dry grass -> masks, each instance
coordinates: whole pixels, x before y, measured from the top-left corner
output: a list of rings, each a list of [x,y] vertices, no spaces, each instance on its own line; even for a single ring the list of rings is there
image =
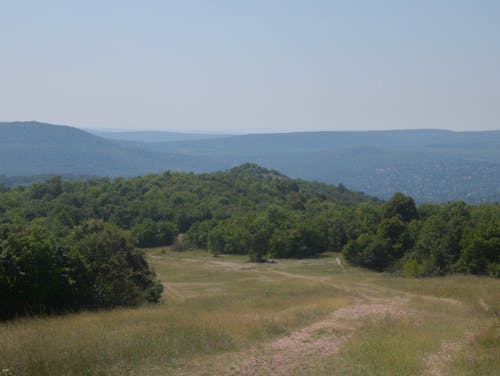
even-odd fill
[[[500,326],[497,320],[492,320],[492,322],[482,327],[472,339],[455,358],[452,363],[450,369],[450,374],[473,376],[493,376],[498,375],[500,364]]]
[[[155,249],[150,251],[150,261],[166,285],[164,301],[160,305],[98,312],[85,312],[58,317],[23,319],[0,324],[0,375],[26,375],[221,374],[238,374],[238,364],[264,355],[273,342],[296,337],[300,330],[308,333],[309,348],[314,349],[315,342],[341,340],[335,351],[313,354],[296,351],[297,357],[287,360],[286,368],[275,368],[274,374],[379,375],[449,374],[454,375],[493,375],[499,368],[499,339],[498,316],[500,300],[500,283],[496,279],[457,276],[435,279],[404,279],[370,272],[340,264],[336,253],[317,260],[292,260],[260,265],[247,263],[245,257],[225,256],[214,258],[202,250],[177,253]],[[352,320],[357,325],[337,324],[328,321],[338,309],[352,304],[377,305],[385,304],[404,314],[374,315]],[[246,374],[267,374],[263,365],[258,372]],[[306,328],[323,328],[315,333]]]

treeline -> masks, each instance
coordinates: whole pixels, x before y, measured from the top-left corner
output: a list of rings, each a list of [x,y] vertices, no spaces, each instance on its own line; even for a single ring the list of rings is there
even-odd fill
[[[339,186],[290,179],[276,171],[267,170],[251,163],[223,172],[208,174],[196,174],[168,172],[129,179],[91,179],[83,181],[64,181],[57,177],[41,183],[7,189],[0,193],[0,280],[1,316],[71,310],[86,307],[105,307],[159,300],[161,287],[144,260],[144,255],[134,247],[163,246],[173,244],[178,251],[190,246],[207,248],[216,255],[220,253],[247,254],[252,261],[263,261],[268,258],[315,257],[328,250],[342,251],[349,262],[376,270],[396,271],[415,276],[442,275],[452,271],[499,276],[500,209],[498,204],[471,206],[459,202],[439,205],[422,205],[417,209],[411,197],[398,194],[386,203]]]
[[[354,211],[357,224],[354,235],[343,248],[343,253],[346,259],[353,264],[380,271],[384,270],[397,271],[409,276],[438,276],[450,273],[463,273],[480,274],[500,277],[500,204],[469,206],[462,202],[453,202],[445,204],[424,204],[417,209],[412,198],[398,193],[382,206],[362,204]]]
[[[20,185],[26,185],[37,182],[42,182],[47,181],[56,177],[60,175],[52,174],[46,174],[23,176],[8,176],[0,174],[0,191],[4,191],[8,188],[11,188]],[[70,174],[64,174],[59,176],[64,180],[82,180],[86,179],[95,178],[95,176],[84,175]]]
[[[251,164],[246,164],[228,171],[210,174],[197,174],[168,172],[131,179],[93,179],[82,181],[63,181],[57,177],[45,182],[9,189],[0,194],[0,230],[5,235],[33,222],[43,225],[59,238],[87,219],[100,219],[130,233],[139,247],[145,247],[171,244],[179,233],[189,233],[195,236],[193,225],[200,230],[231,221],[239,223],[262,216],[276,206],[287,217],[296,221],[309,218],[329,217],[326,213],[354,206],[365,201],[376,203],[380,201],[363,194],[350,191],[342,186],[337,187],[325,184],[290,179],[274,171],[270,171]]]

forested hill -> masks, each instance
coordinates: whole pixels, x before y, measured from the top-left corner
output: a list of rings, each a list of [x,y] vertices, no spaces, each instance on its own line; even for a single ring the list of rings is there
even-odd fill
[[[33,122],[0,123],[0,175],[21,177],[17,179],[0,179],[9,185],[27,180],[24,175],[79,175],[117,177],[136,176],[168,170],[176,171],[211,172],[228,169],[249,162],[280,171],[291,177],[334,184],[342,183],[352,189],[385,199],[389,198],[396,192],[403,192],[414,197],[417,202],[442,202],[458,200],[474,203],[500,201],[500,131],[476,132],[454,132],[439,130],[418,130],[351,132],[316,132],[244,135],[216,138],[212,135],[184,135],[165,132],[127,132],[122,135],[110,135],[127,141],[101,138],[74,128]],[[184,141],[156,142],[152,140],[173,140],[185,137]]]
[[[169,155],[167,152],[160,156],[156,152],[144,150],[139,147],[122,145],[115,141],[102,138],[72,127],[54,125],[36,122],[13,122],[11,123],[0,123],[0,175],[15,176],[25,176],[46,174],[102,176],[130,176],[166,170],[171,163],[180,168],[187,167],[184,161],[190,161],[189,157]]]
[[[173,245],[173,249],[179,251],[192,247],[209,249],[212,253],[247,254],[252,261],[263,261],[269,258],[292,258],[315,257],[327,251],[342,251],[350,263],[378,270],[392,270],[415,276],[440,275],[453,271],[500,276],[500,208],[499,204],[471,207],[461,202],[439,205],[428,204],[417,209],[412,198],[398,193],[386,203],[361,193],[351,191],[343,187],[291,179],[277,171],[266,169],[253,164],[245,164],[224,172],[202,174],[167,172],[134,178],[102,178],[79,181],[64,181],[58,177],[32,185],[0,190],[0,302],[0,319],[22,315],[137,304],[146,301],[159,301],[162,288],[147,264],[141,251],[134,248],[134,244],[143,247]]]
[[[314,132],[271,134],[255,134],[219,139],[150,144],[149,148],[158,151],[167,150],[187,156],[203,157],[203,163],[198,168],[207,165],[238,163],[250,161],[266,167],[276,169],[292,177],[337,184],[341,182],[353,189],[386,199],[400,191],[410,195],[420,202],[439,202],[462,200],[472,203],[500,201],[500,131],[474,132],[454,132],[442,130],[393,130],[389,131],[346,132]]]
[[[82,181],[62,181],[58,176],[44,183],[35,183],[27,187],[21,186],[0,192],[0,228],[4,237],[9,233],[32,223],[40,224],[51,229],[52,233],[63,237],[73,228],[90,219],[101,219],[131,233],[139,246],[169,245],[179,233],[188,233],[193,242],[207,248],[208,235],[213,228],[218,227],[249,229],[253,223],[262,222],[267,231],[272,231],[271,223],[275,221],[292,226],[310,226],[318,231],[336,218],[326,215],[334,209],[340,213],[346,208],[353,208],[361,202],[379,203],[378,199],[337,186],[291,179],[276,171],[268,170],[252,164],[246,164],[227,171],[207,174],[168,172],[135,178],[93,179]],[[250,245],[244,242],[230,250],[237,253],[248,253]],[[328,231],[315,237],[321,242],[325,241]],[[325,249],[323,245],[309,251],[315,253]],[[340,243],[335,246],[340,249]]]
[[[83,181],[63,181],[57,176],[45,182],[0,191],[0,310],[0,320],[21,315],[140,304],[145,301],[155,302],[160,298],[162,287],[148,266],[141,251],[134,248],[134,243],[140,246],[170,245],[177,238],[176,248],[180,250],[193,244],[200,248],[210,246],[213,251],[248,254],[256,261],[262,260],[267,252],[270,236],[278,227],[297,232],[297,238],[304,243],[293,256],[315,256],[343,238],[328,230],[330,221],[336,220],[327,213],[338,209],[338,213],[361,202],[375,202],[379,201],[363,194],[349,191],[343,187],[293,180],[277,172],[264,169],[254,165],[244,165],[229,171],[202,175],[168,172],[136,178],[94,179]]]
[[[277,171],[266,169],[253,164],[245,164],[227,171],[203,174],[184,173],[167,171],[160,174],[153,174],[135,178],[98,178],[81,181],[63,181],[59,176],[46,181],[4,190],[0,195],[0,214],[4,224],[26,223],[35,220],[53,224],[58,228],[72,227],[89,218],[98,218],[111,222],[125,230],[132,229],[144,220],[169,221],[178,227],[175,234],[188,231],[195,222],[215,219],[223,219],[240,215],[252,215],[275,205],[297,211],[302,211],[319,205],[341,207],[352,207],[362,202],[376,203],[381,201],[362,193],[350,191],[341,185],[335,186],[321,183],[290,179]]]

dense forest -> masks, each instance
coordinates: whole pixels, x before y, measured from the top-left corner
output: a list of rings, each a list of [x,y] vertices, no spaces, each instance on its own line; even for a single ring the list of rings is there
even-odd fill
[[[70,181],[55,177],[45,182],[3,189],[0,193],[0,316],[6,318],[20,315],[69,311],[84,308],[99,308],[159,301],[162,287],[147,264],[143,252],[135,247],[171,246],[179,251],[192,247],[207,248],[215,255],[223,253],[248,255],[251,261],[261,262],[271,258],[293,258],[316,257],[327,251],[341,251],[350,263],[380,271],[391,271],[410,276],[430,276],[456,272],[500,276],[500,204],[473,206],[460,202],[416,206],[412,198],[399,193],[386,202],[337,186],[291,179],[274,170],[268,170],[253,164],[246,164],[224,172],[201,174],[167,172],[135,178],[97,179]]]

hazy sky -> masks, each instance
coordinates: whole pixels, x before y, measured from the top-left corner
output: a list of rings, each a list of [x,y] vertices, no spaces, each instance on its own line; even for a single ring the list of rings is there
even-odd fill
[[[93,128],[144,129],[227,132],[268,132],[272,131],[437,128],[459,130],[500,129],[500,1],[462,0],[285,1],[262,0],[202,1],[101,1],[0,0],[0,121],[35,120]]]

